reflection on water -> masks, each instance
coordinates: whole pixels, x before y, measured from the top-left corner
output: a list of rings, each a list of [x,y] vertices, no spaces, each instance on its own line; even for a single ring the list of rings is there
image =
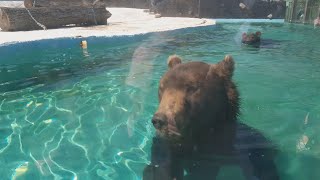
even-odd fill
[[[6,46],[0,47],[0,173],[3,179],[17,178],[30,179],[141,179],[144,168],[151,162],[151,150],[154,131],[150,121],[158,103],[157,96],[158,81],[165,70],[167,57],[172,54],[180,54],[186,61],[199,60],[213,63],[227,54],[232,54],[236,61],[235,80],[240,90],[242,101],[242,113],[240,119],[243,123],[251,126],[264,137],[271,141],[278,153],[273,158],[280,179],[288,180],[319,179],[319,140],[318,131],[320,114],[319,81],[320,72],[319,55],[319,30],[309,26],[254,23],[249,25],[243,24],[224,24],[208,27],[131,37],[105,38],[87,38],[90,57],[84,57],[78,39],[68,39],[45,41]],[[276,42],[275,48],[264,48],[244,47],[238,44],[235,37],[244,29],[250,31],[261,30],[263,38]],[[222,165],[217,175],[218,179],[236,179],[233,177],[244,177],[239,166]],[[240,135],[240,139],[249,141],[238,144],[254,148],[259,147],[260,138],[252,139]],[[297,153],[297,144],[301,138],[305,148]],[[305,118],[308,113],[308,123],[304,125]],[[252,168],[256,168],[263,163],[257,163]],[[245,158],[240,161],[249,164]],[[260,150],[255,157],[260,158]]]
[[[135,110],[130,116],[127,123],[129,136],[132,136],[133,131],[134,127],[134,122],[140,112],[144,111],[144,106],[143,102],[145,102],[146,98],[145,94],[152,89],[152,80],[148,78],[152,73],[156,64],[154,60],[160,55],[161,51],[162,50],[157,47],[163,45],[167,41],[169,37],[167,32],[163,32],[165,33],[153,34],[143,41],[135,50],[132,57],[131,61],[130,70],[128,75],[126,79],[126,84],[134,88],[138,89],[138,92],[134,94],[130,94],[129,96],[135,104],[134,103]]]

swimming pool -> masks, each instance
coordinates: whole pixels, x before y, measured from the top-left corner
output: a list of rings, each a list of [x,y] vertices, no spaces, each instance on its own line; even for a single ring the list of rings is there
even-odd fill
[[[234,78],[240,90],[242,103],[240,120],[258,129],[266,136],[274,141],[289,158],[288,162],[277,161],[280,170],[287,175],[281,179],[297,180],[306,179],[320,179],[320,174],[317,169],[320,161],[319,131],[320,107],[320,61],[320,30],[310,26],[282,24],[256,23],[243,22],[245,23],[224,23],[213,26],[126,37],[100,38],[86,38],[89,50],[85,51],[78,46],[81,39],[66,39],[48,40],[0,46],[0,175],[5,179],[117,179],[121,180],[140,179],[145,165],[149,162],[151,141],[154,131],[150,120],[157,106],[157,87],[160,77],[166,70],[166,60],[169,55],[176,53],[186,60],[201,60],[214,63],[222,59],[225,54],[232,54],[236,62],[236,68]],[[240,42],[241,33],[248,30],[253,31],[261,31],[266,43],[260,48],[242,46]],[[309,137],[308,148],[296,154],[296,143],[304,133]],[[231,173],[221,173],[220,177],[228,177]],[[303,129],[305,119],[309,121]]]

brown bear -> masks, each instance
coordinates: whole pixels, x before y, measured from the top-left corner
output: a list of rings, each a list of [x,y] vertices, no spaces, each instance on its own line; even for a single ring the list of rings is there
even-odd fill
[[[262,32],[258,31],[255,33],[244,33],[242,34],[242,38],[241,42],[244,44],[251,45],[259,45],[261,41],[261,33]]]
[[[235,85],[232,80],[234,68],[234,62],[231,56],[226,56],[223,61],[216,64],[209,64],[201,62],[197,62],[181,63],[181,59],[176,56],[170,56],[168,62],[169,71],[164,75],[160,81],[159,88],[159,107],[152,120],[153,125],[156,129],[158,136],[166,138],[171,141],[186,148],[190,148],[189,150],[196,148],[200,151],[204,151],[201,145],[209,143],[219,144],[219,150],[221,153],[230,151],[234,140],[234,136],[235,128],[236,121],[239,110],[239,101],[238,92]]]
[[[174,55],[167,58],[168,70],[160,80],[158,93],[159,105],[152,119],[152,123],[156,130],[156,136],[153,140],[151,152],[151,164],[144,169],[144,180],[153,180],[207,179],[215,179],[221,165],[227,161],[212,160],[214,161],[209,163],[211,155],[230,157],[240,157],[235,150],[235,144],[237,129],[245,129],[245,134],[247,137],[248,127],[237,124],[237,119],[239,112],[239,94],[236,86],[232,79],[234,70],[234,60],[229,54],[221,61],[215,64],[209,64],[202,62],[193,62],[183,63],[180,57]],[[253,167],[247,167],[249,163],[242,168],[246,177],[251,180],[254,175],[252,171]],[[242,161],[241,158],[228,158],[232,161]],[[185,178],[184,171],[189,174],[189,178]],[[273,175],[272,180],[278,179]],[[244,157],[249,161],[250,157]]]

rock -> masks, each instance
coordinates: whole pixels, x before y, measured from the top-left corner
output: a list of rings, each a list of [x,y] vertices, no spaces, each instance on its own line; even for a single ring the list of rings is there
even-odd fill
[[[160,18],[161,16],[161,14],[155,14],[155,18]]]
[[[239,6],[241,9],[245,9],[246,7],[247,6],[243,3],[240,3]]]

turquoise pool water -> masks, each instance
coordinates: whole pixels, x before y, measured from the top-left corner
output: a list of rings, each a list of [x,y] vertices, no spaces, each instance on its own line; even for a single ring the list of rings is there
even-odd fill
[[[320,121],[320,98],[319,94],[320,84],[320,30],[310,26],[282,24],[254,23],[225,23],[214,26],[181,30],[171,32],[155,33],[130,37],[98,38],[87,38],[89,48],[84,52],[79,46],[80,39],[59,39],[9,45],[0,47],[0,171],[1,179],[25,179],[29,180],[44,179],[64,179],[68,180],[97,179],[111,179],[120,180],[141,179],[143,167],[149,162],[151,141],[154,133],[150,120],[157,106],[157,87],[160,77],[166,70],[166,60],[169,55],[176,53],[186,60],[199,60],[214,63],[223,58],[225,54],[232,54],[236,62],[235,80],[239,87],[242,104],[240,120],[258,129],[276,144],[286,158],[285,163],[280,156],[277,162],[282,180],[319,179],[320,151],[319,135]],[[241,33],[248,30],[253,31],[260,30],[265,41],[260,48],[242,46],[240,42]],[[309,137],[307,148],[297,153],[296,144],[303,134]],[[227,173],[227,170],[219,174],[220,179],[239,179],[237,174]],[[308,124],[303,126],[307,118]]]

